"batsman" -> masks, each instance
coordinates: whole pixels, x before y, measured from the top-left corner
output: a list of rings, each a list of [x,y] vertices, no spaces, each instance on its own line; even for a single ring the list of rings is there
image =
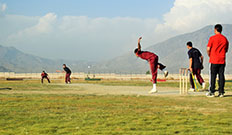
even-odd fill
[[[190,41],[188,42],[187,43],[187,47],[189,51],[188,50],[189,62],[189,69],[191,73],[190,76],[190,81],[191,87],[189,91],[196,91],[197,88],[195,88],[196,84],[196,79],[195,81],[193,77],[196,75],[196,77],[198,81],[204,90],[205,88],[205,83],[201,75],[201,71],[203,68],[203,59],[204,59],[201,53],[198,49],[194,48],[193,47],[192,42]]]
[[[140,42],[142,38],[141,36],[138,40],[138,48],[135,49],[134,52],[137,57],[141,57],[140,58],[148,61],[150,65],[150,68],[152,75],[153,89],[150,91],[149,92],[150,94],[158,92],[156,88],[157,80],[157,70],[158,68],[163,71],[166,67],[167,66],[165,66],[160,63],[158,63],[158,56],[155,54],[151,52],[146,51],[142,51],[141,49],[141,45]],[[168,73],[167,71],[164,71],[164,76],[167,77]]]

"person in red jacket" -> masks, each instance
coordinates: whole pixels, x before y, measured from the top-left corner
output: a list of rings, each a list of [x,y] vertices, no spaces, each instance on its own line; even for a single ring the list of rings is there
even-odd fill
[[[215,35],[210,37],[207,47],[207,53],[209,57],[209,63],[211,64],[210,69],[210,83],[209,94],[208,92],[206,96],[209,97],[214,97],[215,89],[215,85],[217,74],[219,75],[219,90],[218,88],[219,93],[218,97],[224,97],[224,93],[225,78],[224,74],[226,63],[226,53],[228,52],[229,44],[228,40],[227,39],[224,35],[221,34],[223,27],[222,29],[222,25],[218,24],[216,26],[215,24],[214,31]]]
[[[44,78],[47,79],[48,83],[50,83],[50,81],[48,77],[48,75],[44,70],[41,74],[41,82],[43,85],[43,80]]]
[[[141,45],[140,42],[142,38],[141,36],[138,40],[138,48],[135,49],[134,52],[137,57],[141,57],[140,58],[148,61],[150,65],[150,69],[152,74],[152,79],[153,87],[151,91],[149,91],[150,94],[158,92],[156,88],[157,80],[157,69],[159,68],[161,70],[165,69],[167,67],[160,63],[158,63],[158,56],[155,54],[151,52],[146,51],[142,51],[141,49]],[[165,77],[167,77],[168,73],[169,72],[165,71],[164,72]]]

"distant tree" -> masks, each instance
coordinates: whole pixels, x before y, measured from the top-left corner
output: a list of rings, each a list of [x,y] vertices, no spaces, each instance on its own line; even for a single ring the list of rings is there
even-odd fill
[[[149,75],[150,73],[149,69],[146,73],[146,75]]]

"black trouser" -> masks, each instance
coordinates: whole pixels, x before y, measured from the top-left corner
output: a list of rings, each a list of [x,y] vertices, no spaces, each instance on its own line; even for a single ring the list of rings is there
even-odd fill
[[[166,68],[166,66],[162,65],[164,64],[158,63],[160,71],[161,70],[162,70]]]
[[[225,68],[225,64],[211,64],[210,71],[210,76],[211,74],[210,81],[211,81],[210,84],[210,92],[213,93],[215,92],[215,86],[217,74],[219,74],[219,89],[218,89],[220,94],[224,94],[225,92],[224,93],[225,78],[224,74]]]
[[[50,81],[48,77],[47,76],[43,76],[41,79],[41,83],[43,83],[43,80],[44,78],[47,79],[48,83],[50,83]]]

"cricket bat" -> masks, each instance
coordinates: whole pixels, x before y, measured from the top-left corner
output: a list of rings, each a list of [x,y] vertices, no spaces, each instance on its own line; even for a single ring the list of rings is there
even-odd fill
[[[196,81],[195,77],[192,72],[191,73],[193,80],[196,91],[199,91]]]

